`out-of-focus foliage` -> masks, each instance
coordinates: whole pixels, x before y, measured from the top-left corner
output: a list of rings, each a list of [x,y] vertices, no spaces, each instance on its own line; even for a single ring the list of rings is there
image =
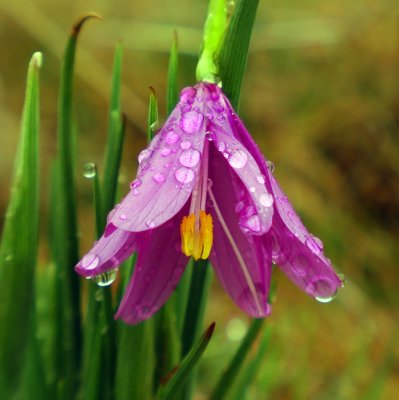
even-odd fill
[[[268,158],[274,161],[279,181],[311,230],[323,239],[327,253],[347,278],[347,285],[330,305],[317,304],[298,290],[277,272],[277,301],[268,322],[273,328],[266,354],[247,399],[336,399],[393,398],[399,392],[398,371],[392,362],[398,355],[396,316],[399,310],[398,269],[399,235],[399,42],[395,1],[341,1],[325,2],[286,0],[277,3],[268,0],[260,2],[241,94],[241,116]],[[138,1],[26,1],[0,1],[2,54],[0,61],[0,142],[1,153],[0,185],[0,216],[5,214],[25,83],[22,78],[30,55],[35,50],[43,51],[41,146],[43,176],[42,187],[48,187],[49,162],[55,155],[56,103],[61,52],[71,23],[77,15],[94,9],[106,19],[84,33],[76,59],[76,122],[80,152],[75,155],[79,166],[93,161],[101,168],[114,46],[121,38],[125,48],[122,81],[122,108],[126,114],[126,138],[120,183],[126,186],[135,173],[137,153],[145,144],[148,85],[155,87],[161,119],[165,116],[166,75],[169,51],[174,29],[178,32],[180,57],[178,87],[193,83],[195,66],[207,4],[203,1],[164,0]],[[215,283],[206,320],[220,320],[199,372],[200,384],[198,399],[207,398],[221,372],[249,324]],[[78,175],[77,184],[82,206],[78,212],[84,250],[93,236],[92,190],[90,182]],[[50,305],[38,304],[42,336],[47,334],[45,321]],[[46,227],[48,213],[47,198],[41,198],[42,230]],[[39,263],[44,266],[48,259],[48,248],[42,244]]]

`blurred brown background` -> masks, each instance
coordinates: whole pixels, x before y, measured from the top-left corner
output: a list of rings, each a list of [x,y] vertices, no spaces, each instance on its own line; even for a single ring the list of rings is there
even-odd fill
[[[310,230],[324,241],[326,252],[336,266],[347,278],[346,286],[331,305],[319,304],[299,291],[281,274],[277,273],[278,289],[273,313],[268,322],[273,328],[270,346],[253,388],[248,395],[248,399],[394,399],[399,393],[398,337],[399,285],[399,127],[399,17],[397,1],[341,1],[285,0],[278,2],[260,1],[241,98],[240,115],[266,155],[275,165],[275,175]],[[114,47],[119,39],[124,43],[123,84],[123,108],[128,118],[121,179],[122,194],[134,175],[139,148],[144,148],[148,85],[157,90],[161,116],[165,118],[165,86],[169,49],[174,29],[178,32],[180,52],[179,83],[181,87],[192,84],[207,4],[206,0],[149,0],[145,2],[114,0],[60,0],[12,1],[0,0],[0,139],[1,157],[0,180],[0,209],[3,216],[9,195],[9,185],[18,135],[27,64],[32,53],[38,50],[45,54],[41,80],[42,234],[42,263],[46,262],[46,236],[49,171],[55,152],[56,109],[59,79],[60,60],[69,30],[76,17],[88,11],[97,11],[105,21],[90,21],[81,35],[77,57],[75,95],[77,146],[76,157],[78,188],[81,201],[79,210],[83,250],[87,249],[92,239],[91,185],[81,174],[85,162],[96,162],[101,170],[106,128],[106,116]],[[241,338],[249,322],[214,283],[207,320],[218,320],[217,336],[207,352],[201,372],[202,385],[197,398],[204,398]]]

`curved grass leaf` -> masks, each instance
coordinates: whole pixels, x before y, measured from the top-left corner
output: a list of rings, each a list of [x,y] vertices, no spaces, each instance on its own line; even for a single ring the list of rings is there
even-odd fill
[[[236,378],[253,343],[257,337],[262,327],[264,320],[262,319],[254,319],[246,335],[233,358],[230,363],[228,367],[219,380],[211,397],[210,396],[210,400],[221,400],[228,397],[226,397],[229,391],[229,390],[234,383]]]
[[[158,113],[158,108],[157,99],[156,95],[155,90],[153,87],[149,87],[150,91],[149,102],[148,116],[147,125],[147,142],[149,143],[152,139],[158,127],[159,120]]]
[[[32,314],[34,302],[34,281],[38,242],[38,182],[39,178],[38,163],[39,105],[39,73],[42,57],[41,53],[35,53],[32,57],[29,65],[24,106],[22,118],[20,142],[15,162],[10,201],[7,210],[0,248],[0,392],[0,398],[7,398],[17,385],[24,362],[26,346],[29,339],[29,332],[32,327]]]
[[[168,381],[164,387],[160,391],[157,398],[164,400],[173,400],[178,398],[178,395],[183,388],[183,386],[197,364],[203,353],[207,347],[214,331],[215,323],[212,323],[202,336],[188,353],[177,370]]]
[[[239,100],[242,81],[247,61],[250,39],[259,0],[238,0],[236,4],[222,44],[218,59],[218,70],[223,86],[223,91],[230,100],[233,107],[237,110]]]
[[[57,289],[56,304],[56,312],[58,320],[56,328],[55,364],[57,379],[57,389],[58,397],[62,399],[69,399],[73,398],[77,388],[81,342],[80,305],[80,291],[79,278],[72,268],[78,262],[78,249],[74,169],[73,164],[73,135],[72,122],[73,86],[75,55],[78,36],[85,21],[91,18],[102,18],[91,12],[79,19],[74,25],[67,44],[62,64],[59,100],[57,137],[58,137],[58,149],[56,169],[54,183],[51,214],[52,220],[52,254],[56,267],[56,285]]]

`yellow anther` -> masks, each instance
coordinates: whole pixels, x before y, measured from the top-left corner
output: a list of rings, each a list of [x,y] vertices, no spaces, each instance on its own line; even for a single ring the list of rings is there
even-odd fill
[[[181,225],[181,232],[182,252],[187,256],[192,256],[196,261],[200,258],[205,259],[209,257],[213,241],[213,224],[211,216],[201,209],[198,223],[196,220],[196,215],[192,214],[183,218]]]

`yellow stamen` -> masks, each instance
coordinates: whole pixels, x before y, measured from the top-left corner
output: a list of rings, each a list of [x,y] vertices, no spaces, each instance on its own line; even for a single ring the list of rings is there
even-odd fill
[[[192,256],[196,261],[200,258],[205,259],[209,257],[213,241],[213,223],[211,215],[202,210],[201,209],[198,222],[197,217],[194,213],[184,217],[181,224],[181,232],[182,252],[187,256]]]

